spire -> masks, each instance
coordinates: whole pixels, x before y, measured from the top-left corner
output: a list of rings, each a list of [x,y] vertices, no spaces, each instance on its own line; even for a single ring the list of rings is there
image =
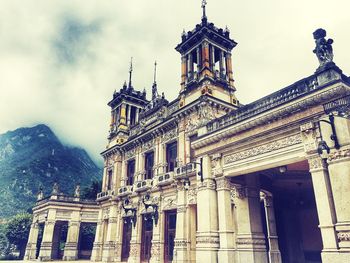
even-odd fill
[[[156,100],[158,96],[157,86],[156,81],[156,75],[157,63],[155,60],[154,67],[154,82],[152,86],[152,101]]]
[[[156,75],[157,65],[157,61],[155,61],[154,66],[154,83],[156,83]]]
[[[206,19],[207,18],[206,15],[206,9],[207,1],[206,0],[202,0],[202,5],[201,6],[203,10],[203,14],[202,19]]]
[[[130,67],[129,74],[129,86],[127,87],[131,88],[132,86],[132,78],[133,64],[133,58],[131,57]]]

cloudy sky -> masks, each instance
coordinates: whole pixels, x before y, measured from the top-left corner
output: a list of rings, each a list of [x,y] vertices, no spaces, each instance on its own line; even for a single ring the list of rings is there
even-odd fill
[[[130,58],[134,56],[134,68],[133,83],[135,88],[150,90],[152,84],[154,59],[158,62],[158,86],[170,101],[178,95],[180,78],[180,56],[173,48],[179,43],[182,29],[192,30],[201,17],[201,0],[49,0],[0,0],[0,133],[20,127],[44,123],[50,126],[64,142],[85,148],[95,160],[99,160],[99,152],[105,147],[110,114],[107,104],[115,89],[119,89],[127,78]],[[207,11],[208,19],[219,27],[229,26],[232,38],[239,44],[233,52],[234,75],[238,99],[243,103],[251,102],[313,73],[317,67],[318,62],[312,51],[314,47],[313,31],[319,27],[326,28],[329,37],[334,39],[335,62],[346,73],[350,73],[350,18],[349,14],[350,2],[346,0],[293,0],[247,0],[243,1],[221,0],[208,0]]]

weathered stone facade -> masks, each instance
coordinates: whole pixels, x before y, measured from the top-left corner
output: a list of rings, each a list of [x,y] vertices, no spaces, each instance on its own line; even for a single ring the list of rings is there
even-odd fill
[[[217,28],[209,22],[204,12],[201,23],[193,30],[182,35],[182,42],[175,48],[182,56],[181,87],[179,97],[170,103],[158,93],[156,81],[153,85],[151,102],[146,99],[146,93],[134,90],[131,81],[115,94],[109,104],[112,114],[109,140],[106,150],[102,152],[105,162],[103,178],[103,191],[97,195],[98,213],[96,234],[91,260],[107,262],[221,262],[254,263],[307,262],[348,262],[350,255],[350,121],[338,115],[328,122],[329,105],[342,106],[342,110],[348,109],[347,97],[350,93],[350,80],[333,62],[332,41],[324,39],[326,31],[318,30],[314,33],[316,44],[315,52],[321,65],[315,73],[287,87],[248,105],[241,105],[236,98],[232,71],[231,50],[237,45],[230,37],[229,31]],[[49,212],[39,258],[48,260],[53,231],[50,226],[55,220]],[[64,259],[74,259],[74,235],[68,234]],[[31,259],[30,253],[36,230],[34,220],[26,257]],[[77,229],[80,219],[76,218],[69,223],[69,229]],[[328,146],[325,159],[321,154],[320,141]]]

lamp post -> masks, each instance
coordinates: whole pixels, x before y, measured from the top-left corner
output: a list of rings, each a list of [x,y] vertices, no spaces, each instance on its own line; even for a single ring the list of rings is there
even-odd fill
[[[136,224],[136,218],[137,220],[136,213],[136,208],[132,207],[126,207],[130,205],[130,203],[129,199],[125,199],[122,203],[122,207],[125,213],[127,219],[130,219],[131,223],[132,223],[134,228],[135,228]],[[126,223],[129,221],[127,220],[123,221]],[[131,213],[131,214],[129,213],[130,211]]]
[[[145,207],[147,213],[148,208],[151,207],[152,207],[152,212],[150,213],[151,219],[153,219],[154,224],[157,225],[159,216],[158,213],[158,205],[154,203],[150,200],[151,198],[149,193],[145,193],[147,194],[142,198],[142,201]]]

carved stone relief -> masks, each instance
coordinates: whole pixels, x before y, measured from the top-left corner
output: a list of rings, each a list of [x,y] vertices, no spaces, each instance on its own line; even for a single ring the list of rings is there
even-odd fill
[[[262,145],[251,148],[240,152],[225,156],[224,159],[224,165],[228,164],[233,163],[237,161],[245,159],[274,151],[294,145],[302,143],[302,139],[300,134],[297,134],[292,136],[281,139]]]

